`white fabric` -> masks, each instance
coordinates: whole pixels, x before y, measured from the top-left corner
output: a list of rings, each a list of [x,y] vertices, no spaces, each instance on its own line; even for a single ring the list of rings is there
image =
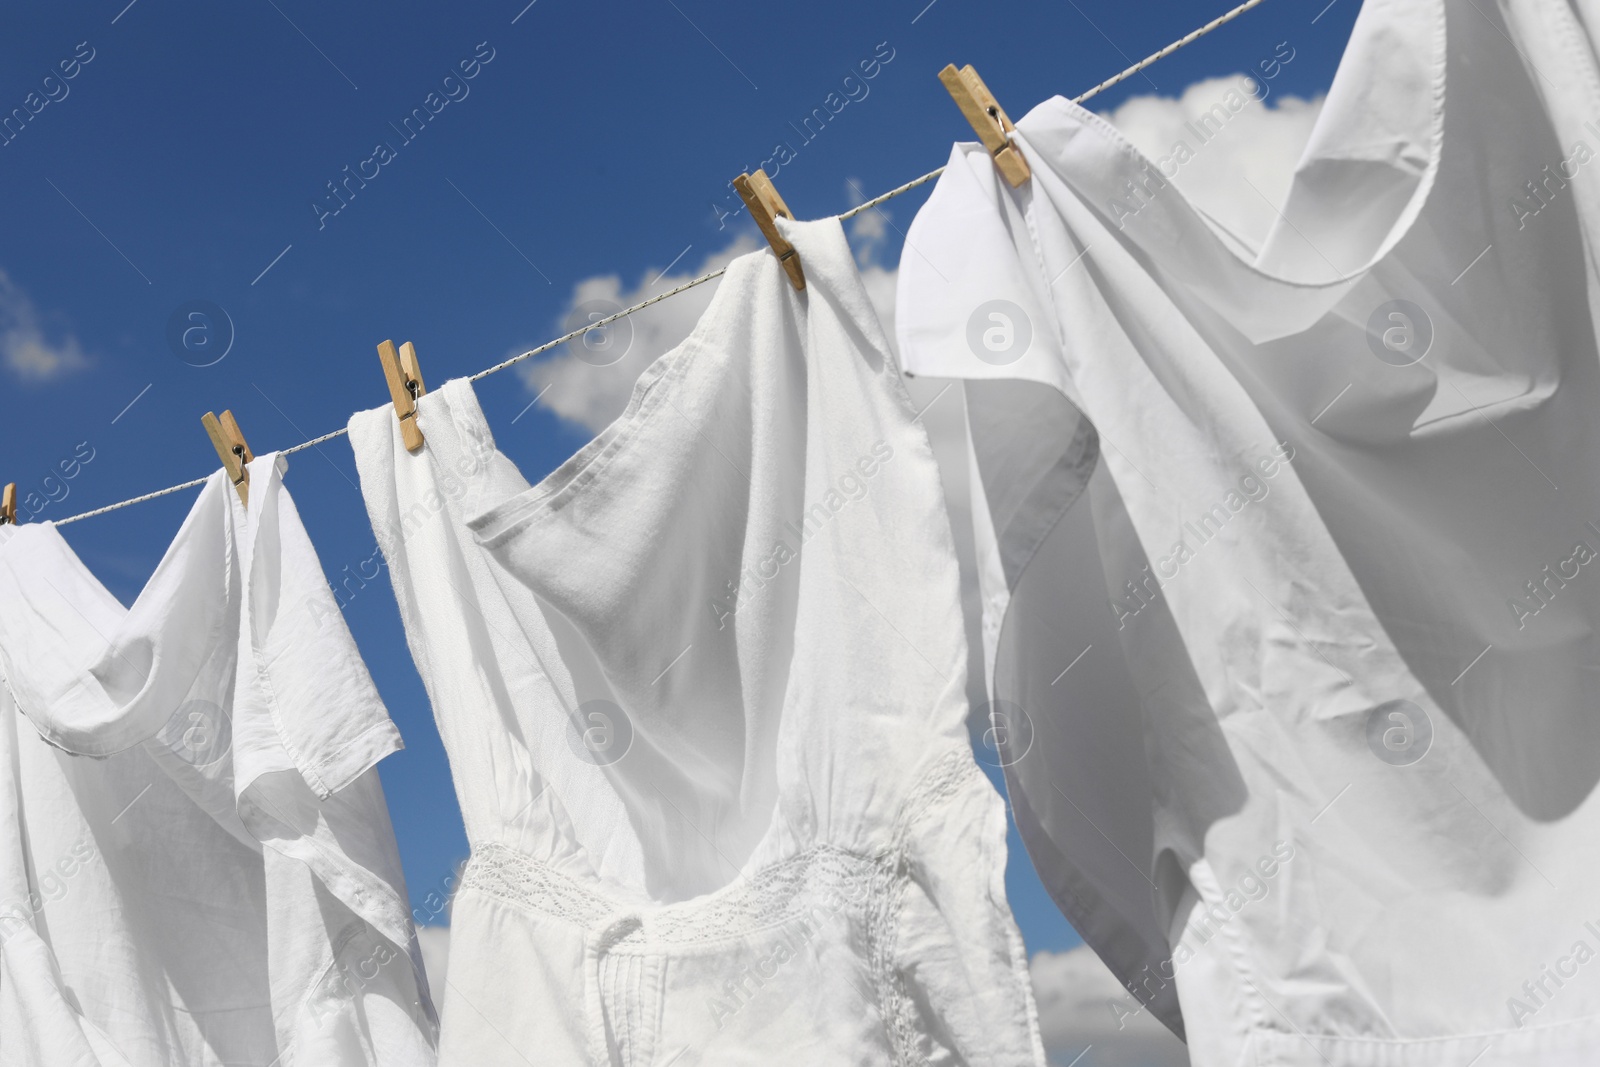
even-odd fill
[[[282,478],[286,463],[272,454],[253,460],[248,513],[221,471],[208,480],[172,545],[131,608],[125,608],[94,578],[50,523],[0,527],[0,878],[0,1065],[7,1067],[428,1067],[437,1033],[407,905],[399,859],[375,763],[402,746],[343,621]]]
[[[1600,517],[1594,249],[1600,215],[1600,81],[1587,33],[1568,5],[1551,0],[1367,2],[1275,230],[1250,261],[1104,120],[1056,98],[1017,123],[1033,180],[1011,191],[976,146],[961,146],[908,236],[897,309],[902,356],[911,373],[967,379],[991,692],[1023,708],[1006,739],[1013,807],[1040,872],[1067,914],[1135,993],[1113,1013],[1150,1007],[1186,1033],[1194,1064],[1530,1067],[1600,1061],[1600,717],[1597,713]]]
[[[468,382],[454,381],[419,401],[424,448],[406,453],[390,407],[354,415],[349,430],[369,511],[450,757],[473,851],[455,900],[440,1053],[445,1065],[548,1064],[1043,1064],[1022,945],[1004,897],[1005,819],[1001,800],[976,767],[964,728],[965,647],[955,559],[935,465],[836,221],[787,225],[809,285],[797,294],[769,252],[736,258],[692,337],[647,369],[620,419],[538,486],[530,487],[496,447]]]

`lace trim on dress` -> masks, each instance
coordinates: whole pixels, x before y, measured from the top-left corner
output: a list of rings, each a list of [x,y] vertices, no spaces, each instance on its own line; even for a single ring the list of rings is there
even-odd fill
[[[691,944],[737,939],[820,909],[868,919],[879,910],[878,903],[892,894],[893,873],[901,867],[888,852],[868,857],[832,846],[816,846],[768,866],[704,899],[636,911],[610,900],[554,868],[505,845],[489,844],[475,851],[462,876],[461,884],[506,902],[590,929],[601,927],[625,911],[639,916],[636,926],[614,943]]]
[[[966,747],[955,747],[934,762],[910,792],[895,825],[889,847],[870,855],[821,844],[762,868],[751,876],[702,899],[639,910],[612,900],[558,870],[515,849],[497,843],[475,849],[460,884],[515,906],[594,930],[613,925],[620,915],[631,917],[608,947],[632,944],[693,945],[737,939],[819,910],[841,913],[864,927],[867,959],[898,1065],[921,1063],[915,1005],[896,963],[898,924],[903,898],[914,874],[909,844],[912,828],[925,818],[942,817],[941,806],[981,774]]]
[[[584,928],[601,927],[618,909],[604,897],[551,866],[508,846],[492,843],[474,850],[462,873],[461,887],[474,889],[507,902],[546,914]]]
[[[817,845],[771,865],[702,899],[644,909],[624,905],[559,870],[514,849],[494,842],[476,849],[462,876],[462,885],[513,904],[588,928],[599,928],[623,912],[638,915],[638,927],[619,942],[691,943],[740,937],[819,908],[878,918],[892,927],[892,914],[882,914],[884,901],[897,897],[908,874],[907,842],[912,825],[935,810],[979,771],[967,751],[953,749],[934,763],[911,791],[894,828],[889,847],[872,854],[862,854],[831,845]]]

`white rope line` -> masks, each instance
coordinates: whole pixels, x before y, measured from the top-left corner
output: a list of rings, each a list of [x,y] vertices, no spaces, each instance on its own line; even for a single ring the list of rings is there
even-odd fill
[[[125,507],[157,498],[203,484],[210,479],[207,476],[169,487],[56,521],[57,526],[96,516]]]
[[[280,454],[289,455],[316,446],[336,437],[342,436],[348,433],[348,427],[343,427],[307,441],[281,450]]]
[[[474,382],[557,347],[594,329],[600,328],[723,275],[727,268],[723,267],[707,273],[505,360],[469,376],[468,381]],[[1079,104],[1130,77],[1259,5],[1266,0],[1247,0],[1245,2],[1074,98],[1073,102]],[[204,484],[209,479],[203,477],[56,521],[57,527]],[[939,177],[946,168],[942,166],[833,217],[841,221],[852,218]],[[281,454],[291,454],[310,448],[347,433],[348,427],[335,430],[311,440],[282,449]]]

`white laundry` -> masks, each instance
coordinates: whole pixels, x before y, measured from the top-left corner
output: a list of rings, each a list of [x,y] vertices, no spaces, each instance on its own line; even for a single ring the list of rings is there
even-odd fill
[[[454,903],[440,1059],[446,1065],[550,1064],[1043,1064],[1022,946],[1003,893],[1005,819],[1001,800],[976,767],[965,731],[965,646],[952,544],[936,468],[837,221],[783,225],[803,261],[809,287],[797,294],[769,252],[734,259],[692,337],[647,369],[618,422],[533,488],[496,448],[468,381],[454,381],[418,401],[425,447],[408,454],[391,407],[356,414],[349,425],[364,495],[451,762],[473,852]]]
[[[1593,1064],[1600,1052],[1600,718],[1595,707],[1600,580],[1600,484],[1594,253],[1600,214],[1600,88],[1592,45],[1572,9],[1559,2],[1366,3],[1277,225],[1259,251],[1220,231],[1103,119],[1056,98],[1016,124],[1033,179],[1012,191],[977,146],[960,146],[909,234],[899,282],[898,331],[907,370],[967,381],[990,685],[1003,720],[1013,808],[1041,875],[1066,913],[1134,993],[1114,1013],[1152,1009],[1186,1034],[1194,1064],[1530,1067]]]
[[[131,608],[124,608],[88,571],[51,523],[0,527],[0,900],[0,1063],[8,1067],[426,1067],[435,1061],[436,1027],[408,910],[399,859],[375,763],[402,746],[356,649],[282,479],[285,462],[271,454],[252,461],[248,514],[222,471],[209,479],[169,550]]]

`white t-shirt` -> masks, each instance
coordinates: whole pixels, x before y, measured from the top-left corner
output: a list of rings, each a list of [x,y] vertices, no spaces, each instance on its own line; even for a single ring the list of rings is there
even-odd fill
[[[454,904],[440,1059],[450,1065],[825,1063],[1043,1064],[1022,945],[1004,896],[1005,820],[1002,802],[976,766],[964,728],[966,654],[954,553],[935,463],[836,221],[784,225],[804,264],[808,288],[797,294],[768,251],[735,259],[691,337],[644,372],[622,417],[542,483],[531,487],[497,449],[468,382],[455,380],[418,402],[425,447],[408,454],[391,408],[356,414],[349,428],[368,508],[451,762],[473,851]]]
[[[0,901],[0,1063],[7,1067],[322,1067],[326,1065],[426,1067],[434,1062],[435,1025],[409,915],[399,859],[375,763],[401,744],[349,634],[282,479],[284,462],[270,454],[252,462],[249,513],[221,471],[209,479],[170,548],[131,608],[125,608],[91,575],[50,522],[0,528]]]
[[[1560,2],[1366,4],[1277,223],[1260,249],[1247,249],[1197,211],[1163,171],[1097,116],[1056,98],[1017,123],[1033,180],[1011,191],[980,149],[962,145],[910,231],[899,280],[898,329],[907,370],[967,381],[991,689],[1008,720],[1007,774],[1019,825],[1048,888],[1132,992],[1112,1013],[1152,1009],[1185,1032],[1195,1064],[1530,1067],[1600,1060],[1600,689],[1600,423],[1594,254],[1600,212],[1595,51],[1571,9]]]

